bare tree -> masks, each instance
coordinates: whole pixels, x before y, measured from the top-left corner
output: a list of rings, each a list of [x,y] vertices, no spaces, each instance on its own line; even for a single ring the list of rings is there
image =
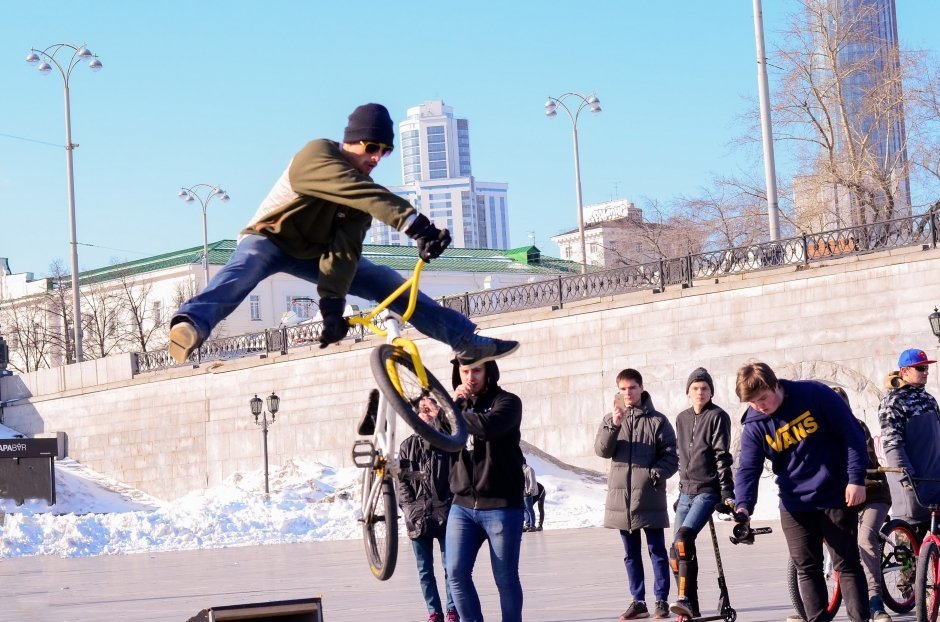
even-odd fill
[[[15,370],[22,373],[33,371],[50,366],[49,352],[50,342],[47,333],[47,325],[44,308],[36,303],[35,298],[6,302],[0,306],[0,324],[3,334],[7,339],[10,350],[10,366]]]
[[[122,315],[123,302],[109,282],[97,282],[87,285],[84,289],[82,297],[82,308],[83,340],[87,358],[94,359],[106,357],[120,346],[125,327],[123,323],[125,319]]]
[[[826,0],[803,0],[799,14],[794,16],[784,38],[789,44],[778,52],[783,71],[782,82],[775,98],[774,116],[777,139],[798,144],[797,155],[807,166],[798,188],[813,218],[823,221],[823,226],[842,225],[841,219],[849,220],[849,224],[865,224],[897,216],[900,209],[906,209],[908,198],[902,66],[900,55],[892,46],[879,44],[879,9],[875,3],[849,3]]]
[[[74,345],[72,341],[72,333],[73,313],[71,295],[71,281],[70,276],[61,260],[57,259],[50,266],[50,277],[51,288],[42,296],[42,300],[36,303],[46,311],[46,337],[49,342],[50,352],[54,358],[63,358],[66,364],[74,362],[75,356]]]
[[[168,325],[168,317],[163,313],[161,301],[155,301],[151,299],[152,282],[146,281],[133,281],[127,273],[121,271],[117,277],[115,287],[115,295],[124,311],[122,318],[122,341],[136,351],[143,352],[148,352],[155,337]]]

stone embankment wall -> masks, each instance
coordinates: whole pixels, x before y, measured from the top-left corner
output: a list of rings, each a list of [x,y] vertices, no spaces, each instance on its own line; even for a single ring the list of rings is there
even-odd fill
[[[790,267],[696,283],[693,288],[610,296],[551,310],[547,308],[482,318],[480,327],[489,335],[519,339],[524,344],[519,352],[500,364],[504,387],[521,395],[524,405],[523,438],[551,455],[581,467],[604,470],[606,463],[593,455],[593,438],[600,420],[613,398],[616,374],[627,366],[640,370],[656,407],[671,417],[686,406],[685,383],[690,370],[703,365],[714,375],[717,402],[736,418],[743,410],[734,395],[735,372],[741,364],[755,358],[770,363],[783,378],[814,378],[845,386],[857,413],[877,431],[877,406],[885,373],[895,368],[898,352],[909,347],[921,347],[934,357],[936,343],[926,317],[940,301],[940,251],[912,249],[842,259],[800,270]],[[262,435],[249,413],[248,399],[277,391],[282,405],[269,435],[271,465],[296,457],[338,466],[350,465],[354,430],[372,383],[368,361],[375,340],[318,350],[314,348],[268,358],[248,358],[133,376],[128,355],[2,379],[0,401],[24,398],[2,409],[4,424],[30,435],[67,431],[71,456],[96,470],[166,500],[217,483],[236,472],[262,467]],[[424,338],[418,340],[428,367],[449,387],[450,379],[449,350],[442,345]],[[931,378],[929,387],[936,395],[937,379]]]

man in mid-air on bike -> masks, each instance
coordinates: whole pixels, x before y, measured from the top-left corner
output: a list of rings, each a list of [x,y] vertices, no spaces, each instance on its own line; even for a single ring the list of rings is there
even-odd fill
[[[295,155],[246,227],[231,258],[199,294],[183,304],[171,320],[169,354],[181,364],[244,299],[264,279],[280,271],[317,284],[323,326],[319,340],[322,348],[345,338],[349,326],[343,315],[347,293],[369,300],[383,300],[403,282],[402,277],[389,267],[376,265],[361,256],[363,241],[374,217],[405,233],[417,243],[419,256],[427,262],[438,257],[452,242],[448,229],[439,229],[405,200],[372,180],[369,173],[393,150],[394,126],[386,107],[371,102],[358,107],[350,114],[342,143],[325,139],[313,140]],[[481,363],[512,353],[519,343],[475,335],[475,325],[461,313],[442,307],[422,293],[410,321],[420,332],[451,346],[462,360]],[[408,302],[400,298],[390,307],[401,314]]]
[[[901,353],[898,362],[899,370],[889,374],[884,382],[888,391],[880,403],[878,414],[881,427],[883,449],[887,466],[905,468],[912,477],[940,479],[940,409],[936,400],[925,388],[929,372],[929,365],[937,362],[928,358],[924,351],[917,349],[908,349]],[[922,531],[930,519],[930,512],[918,504],[911,488],[912,482],[908,481],[899,482],[893,474],[889,474],[889,481],[898,486],[893,497],[895,513],[901,518],[918,525]],[[924,481],[915,483],[922,499],[940,499],[940,483]]]
[[[857,543],[858,508],[865,500],[865,479],[868,457],[862,430],[844,401],[829,387],[819,382],[779,380],[767,363],[746,364],[737,372],[736,395],[749,406],[744,416],[738,467],[734,483],[736,511],[748,515],[754,511],[764,461],[769,458],[779,491],[781,524],[791,558],[796,568],[808,622],[818,622],[823,619],[828,598],[823,569],[823,541],[831,551],[850,619],[854,622],[867,622],[870,618],[869,601]]]

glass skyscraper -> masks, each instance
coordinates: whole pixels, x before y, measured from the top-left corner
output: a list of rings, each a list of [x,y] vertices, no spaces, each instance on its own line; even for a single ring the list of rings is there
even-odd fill
[[[472,174],[468,120],[454,117],[453,108],[436,99],[408,109],[406,119],[399,124],[399,136],[403,184],[389,189],[408,200],[439,227],[450,228],[454,247],[505,249],[509,247],[508,218],[508,183],[478,181]],[[407,236],[378,221],[374,221],[371,233],[372,244],[413,244]]]

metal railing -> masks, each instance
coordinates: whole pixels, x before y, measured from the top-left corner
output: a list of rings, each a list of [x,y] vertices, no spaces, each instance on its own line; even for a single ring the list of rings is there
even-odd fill
[[[662,291],[669,286],[691,287],[695,279],[713,279],[730,275],[791,266],[803,266],[831,259],[917,245],[938,247],[938,212],[933,210],[924,214],[733,248],[710,251],[581,274],[560,276],[526,284],[443,297],[438,302],[469,317],[475,317],[542,307],[560,308],[567,302],[644,290]],[[207,340],[189,359],[192,364],[279,352],[283,354],[296,347],[308,347],[317,343],[323,325],[317,322],[266,330],[262,332]],[[176,365],[165,351],[134,353],[136,373],[165,369]],[[366,338],[363,327],[352,327],[348,337],[358,341]]]

